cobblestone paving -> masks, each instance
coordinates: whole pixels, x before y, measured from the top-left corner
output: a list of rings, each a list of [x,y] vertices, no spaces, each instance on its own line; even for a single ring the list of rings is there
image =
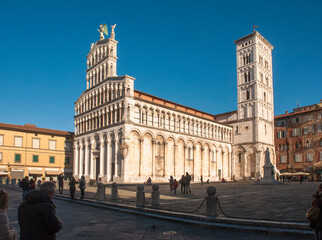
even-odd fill
[[[206,195],[206,190],[208,186],[215,186],[217,190],[217,195],[223,210],[225,214],[231,217],[248,218],[260,219],[300,221],[306,221],[305,214],[311,204],[312,198],[312,194],[316,192],[319,183],[307,182],[300,184],[297,182],[290,182],[283,185],[257,185],[253,183],[213,183],[201,185],[198,182],[191,185],[192,194],[180,194],[180,188],[175,196],[170,190],[169,185],[164,184],[160,185],[161,201],[161,209],[184,212],[191,212],[199,206]],[[136,185],[119,185],[120,203],[135,205],[135,199]],[[96,188],[92,187],[87,187],[85,197],[89,198],[93,198],[96,192]],[[145,185],[146,199],[150,197],[153,187]],[[110,198],[111,186],[109,184],[106,191],[107,202]],[[203,206],[195,213],[205,215],[205,206]],[[67,189],[65,196],[69,194]],[[78,191],[77,196],[80,196]],[[219,215],[222,212],[218,211]]]
[[[68,202],[55,199],[54,202],[57,208],[57,215],[61,218],[64,223],[64,227],[57,235],[57,239],[66,240],[82,240],[89,239],[93,240],[100,239],[120,239],[129,240],[142,239],[146,240],[159,239],[171,239],[190,240],[194,239],[228,240],[284,240],[305,239],[297,236],[286,236],[261,233],[235,231],[201,227],[193,224],[183,224],[175,222],[160,220],[152,218],[129,214],[92,207],[71,202]],[[11,190],[7,190],[10,195],[10,200],[8,213],[10,225],[19,231],[19,227],[17,217],[17,209],[21,201],[21,192]]]

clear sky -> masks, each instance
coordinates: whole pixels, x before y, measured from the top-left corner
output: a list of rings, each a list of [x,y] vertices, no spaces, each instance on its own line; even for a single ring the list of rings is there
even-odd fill
[[[253,24],[260,26],[256,29],[275,47],[273,51],[273,70],[275,113],[276,115],[295,108],[298,100],[301,106],[318,103],[322,97],[322,1],[298,1],[294,0],[260,1],[171,0],[153,1],[130,0],[96,1],[12,1],[2,1],[0,9],[0,90],[0,122],[18,124],[32,123],[44,128],[74,131],[74,102],[86,88],[85,72],[86,68],[86,56],[90,49],[90,44],[98,40],[99,36],[97,30],[101,22],[110,25],[117,24],[115,31],[118,43],[118,75],[129,75],[135,77],[135,89],[175,102],[213,114],[237,110],[235,40],[251,33]]]

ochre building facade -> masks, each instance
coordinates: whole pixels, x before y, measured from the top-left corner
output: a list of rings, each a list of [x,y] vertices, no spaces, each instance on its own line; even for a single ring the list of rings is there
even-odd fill
[[[70,132],[49,129],[39,128],[32,124],[19,125],[0,123],[0,170],[8,173],[11,178],[21,179],[25,176],[41,179],[43,177],[48,180],[52,179],[56,179],[59,174],[62,173],[67,177],[72,175],[73,163],[73,138],[74,134]]]

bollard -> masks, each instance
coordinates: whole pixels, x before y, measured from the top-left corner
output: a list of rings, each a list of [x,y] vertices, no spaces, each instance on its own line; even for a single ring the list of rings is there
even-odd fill
[[[118,194],[117,183],[114,182],[112,185],[111,194],[111,200],[118,200],[119,198]]]
[[[12,179],[11,182],[11,187],[16,187],[16,179]]]
[[[101,183],[100,182],[97,186],[97,200],[101,201],[105,200],[105,185]]]
[[[217,200],[215,195],[216,193],[216,188],[212,186],[211,186],[207,188],[207,192],[208,196],[206,198],[206,216],[210,216],[214,217],[218,216],[217,211]]]
[[[136,203],[137,201],[136,205],[139,207],[144,207],[145,205],[145,200],[146,202],[145,195],[145,194],[143,190],[144,190],[144,185],[141,184],[137,186],[137,191],[138,189],[136,196]]]
[[[160,198],[159,185],[157,184],[153,184],[152,189],[153,190],[152,193],[152,207],[155,208],[159,208],[160,204]]]

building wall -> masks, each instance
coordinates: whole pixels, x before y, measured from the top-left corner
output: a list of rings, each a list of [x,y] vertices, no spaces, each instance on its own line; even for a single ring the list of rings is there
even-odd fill
[[[281,171],[289,172],[300,171],[310,171],[316,162],[322,161],[322,103],[319,104],[307,106],[295,109],[292,113],[288,113],[275,117],[275,143],[277,158],[277,168]],[[300,157],[300,161],[296,162],[295,157],[296,153]],[[312,155],[312,158],[306,154]],[[286,134],[282,134],[283,130]]]
[[[4,128],[0,128],[0,136],[3,138],[2,145],[0,145],[0,153],[2,153],[2,160],[0,160],[0,166],[1,170],[8,171],[10,175],[15,175],[17,171],[21,172],[17,175],[23,176],[28,175],[32,176],[45,177],[49,179],[50,176],[55,177],[61,172],[63,172],[67,175],[72,173],[73,151],[73,134],[64,135],[56,135],[52,133],[38,133],[35,127],[33,132],[21,130]],[[22,137],[22,146],[20,147],[15,146],[15,137]],[[54,150],[49,149],[49,141],[55,141],[56,145],[56,149]],[[39,149],[37,145],[33,145],[33,139],[39,139]],[[70,149],[65,149],[65,142],[70,142]],[[16,154],[20,154],[20,162],[15,158]],[[38,156],[38,162],[34,162],[34,156]],[[50,157],[54,157],[54,163],[50,163]],[[66,158],[69,158],[69,163],[65,163]]]

